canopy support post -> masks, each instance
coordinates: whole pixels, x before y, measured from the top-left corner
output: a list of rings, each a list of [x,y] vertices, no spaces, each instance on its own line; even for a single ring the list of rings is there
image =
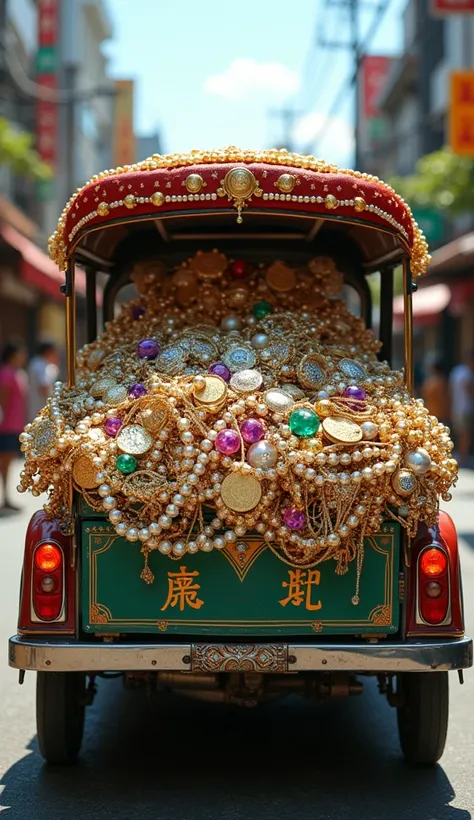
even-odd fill
[[[90,266],[85,267],[86,281],[86,301],[87,323],[87,339],[88,343],[94,342],[97,337],[97,316],[96,293],[96,270]]]
[[[75,282],[75,266],[73,260],[69,260],[66,275],[66,282],[64,290],[66,297],[66,345],[67,367],[67,380],[68,388],[75,387],[76,353],[76,305]]]
[[[403,280],[404,302],[404,347],[405,369],[405,377],[407,389],[410,395],[414,394],[414,371],[413,348],[413,310],[412,299],[413,285],[411,272],[408,258],[404,256],[403,263]]]
[[[380,324],[379,337],[382,344],[382,348],[378,358],[388,361],[391,366],[392,360],[392,346],[393,324],[393,313],[394,269],[391,267],[380,272]]]

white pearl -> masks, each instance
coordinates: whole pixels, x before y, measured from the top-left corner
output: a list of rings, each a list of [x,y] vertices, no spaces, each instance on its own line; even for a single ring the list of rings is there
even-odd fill
[[[170,541],[165,540],[160,543],[158,548],[161,553],[164,554],[168,554],[171,550],[172,546]]]
[[[417,475],[423,475],[431,468],[431,458],[428,452],[423,448],[416,448],[418,449],[407,454],[405,461],[407,466]]]
[[[239,316],[234,314],[230,314],[223,317],[220,324],[221,329],[226,332],[237,330],[240,330],[242,327],[242,323]]]
[[[159,522],[158,522],[162,529],[166,529],[170,528],[172,524],[172,520],[170,516],[166,515],[162,515],[159,519]]]
[[[125,523],[121,522],[116,525],[115,530],[118,536],[124,536],[127,530],[127,527]]]
[[[133,542],[138,540],[138,532],[137,528],[132,528],[128,529],[125,536],[128,541]]]
[[[249,449],[247,455],[248,462],[252,467],[257,468],[267,469],[274,466],[277,462],[278,458],[278,452],[275,446],[269,442],[263,440],[252,445]]]
[[[175,517],[179,515],[179,507],[174,504],[169,504],[166,508],[166,514],[171,517]]]
[[[116,503],[117,503],[115,498],[111,496],[108,496],[104,498],[103,503],[103,508],[108,511],[113,509],[116,505]]]
[[[138,533],[138,537],[140,541],[144,543],[145,542],[150,538],[150,532],[148,528],[141,528]]]
[[[262,332],[260,332],[255,334],[251,339],[251,344],[254,349],[261,350],[267,347],[269,342],[269,338],[268,335]]]
[[[101,497],[104,498],[110,494],[111,489],[110,485],[106,484],[102,484],[98,489],[98,492]]]

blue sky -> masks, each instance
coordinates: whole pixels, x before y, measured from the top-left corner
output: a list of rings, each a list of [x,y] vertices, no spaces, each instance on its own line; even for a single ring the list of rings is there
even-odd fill
[[[281,139],[282,123],[268,113],[293,100],[302,114],[295,131],[296,147],[301,150],[325,120],[332,98],[350,72],[349,57],[342,52],[327,52],[317,48],[308,65],[308,53],[318,31],[338,39],[348,35],[344,10],[336,8],[326,13],[324,0],[239,0],[235,2],[211,0],[106,0],[114,31],[114,39],[106,46],[113,76],[136,79],[135,124],[138,133],[154,132],[158,126],[162,133],[164,150],[181,152],[195,148],[208,148],[231,144],[259,148],[268,146]],[[314,152],[330,161],[348,164],[352,159],[351,131],[352,101],[350,93],[325,131],[325,135],[314,147]],[[370,47],[372,53],[396,53],[402,43],[401,11],[407,0],[392,0],[389,9]],[[362,33],[367,29],[374,7],[364,3],[360,23]]]

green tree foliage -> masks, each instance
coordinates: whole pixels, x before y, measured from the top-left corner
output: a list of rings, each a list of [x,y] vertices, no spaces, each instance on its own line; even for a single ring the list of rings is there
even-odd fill
[[[413,208],[420,207],[432,207],[453,215],[464,213],[473,209],[474,205],[474,163],[472,159],[458,156],[453,153],[450,148],[446,147],[440,150],[424,156],[418,161],[415,172],[412,176],[391,178],[390,184]]]
[[[8,166],[14,174],[26,176],[40,180],[51,179],[52,171],[50,167],[42,161],[33,147],[33,138],[29,133],[17,130],[4,118],[0,118],[0,166]]]

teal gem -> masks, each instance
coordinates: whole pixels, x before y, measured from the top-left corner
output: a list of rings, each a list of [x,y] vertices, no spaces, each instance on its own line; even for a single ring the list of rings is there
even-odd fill
[[[252,311],[255,317],[260,320],[264,318],[267,314],[272,313],[274,309],[272,305],[266,300],[262,300],[254,304]]]
[[[137,461],[132,455],[126,454],[121,454],[116,461],[116,466],[119,471],[125,474],[133,473],[136,469],[137,465]]]
[[[293,411],[289,419],[289,425],[293,434],[300,437],[309,437],[314,435],[320,427],[320,420],[317,414],[309,408],[300,408],[294,411]]]

